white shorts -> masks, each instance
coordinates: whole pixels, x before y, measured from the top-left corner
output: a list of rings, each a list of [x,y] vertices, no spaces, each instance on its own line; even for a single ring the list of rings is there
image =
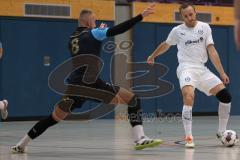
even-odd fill
[[[211,89],[218,85],[223,83],[216,75],[211,72],[208,68],[204,66],[200,67],[193,67],[183,66],[179,66],[177,70],[177,74],[179,81],[181,89],[185,86],[188,85],[190,85],[204,93],[209,96],[212,95],[209,93]]]

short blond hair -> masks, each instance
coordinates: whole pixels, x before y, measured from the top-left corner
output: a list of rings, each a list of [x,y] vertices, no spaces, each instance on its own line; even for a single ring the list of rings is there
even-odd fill
[[[93,13],[92,10],[88,9],[82,9],[80,12],[78,22],[80,27],[80,22],[83,21],[84,21],[86,15],[89,15]]]

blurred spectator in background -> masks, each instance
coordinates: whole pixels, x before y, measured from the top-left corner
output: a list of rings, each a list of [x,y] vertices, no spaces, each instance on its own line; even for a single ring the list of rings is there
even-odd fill
[[[235,0],[234,5],[234,9],[236,22],[235,27],[235,40],[238,50],[240,47],[240,0]]]

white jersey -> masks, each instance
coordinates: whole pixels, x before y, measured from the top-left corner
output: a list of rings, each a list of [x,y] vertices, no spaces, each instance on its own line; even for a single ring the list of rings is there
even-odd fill
[[[178,55],[177,53],[179,65],[180,64],[184,63],[199,64],[203,64],[207,62],[208,58],[207,50],[207,46],[210,44],[214,44],[212,36],[212,32],[210,26],[206,23],[198,21],[195,27],[191,28],[188,27],[184,24],[179,25],[173,28],[171,32],[170,32],[166,41],[167,44],[172,45],[177,45],[178,51]]]

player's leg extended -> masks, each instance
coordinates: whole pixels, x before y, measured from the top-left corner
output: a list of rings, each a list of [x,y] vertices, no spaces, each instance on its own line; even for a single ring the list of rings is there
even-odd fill
[[[70,113],[70,107],[71,107],[73,103],[73,99],[63,98],[61,102],[57,104],[52,114],[50,115],[46,118],[41,120],[34,125],[29,131],[16,145],[11,148],[11,151],[14,153],[24,153],[25,149],[25,148],[30,141],[38,137],[39,136],[50,127],[65,119]]]
[[[182,119],[184,127],[186,139],[185,138],[186,142],[185,146],[189,148],[193,148],[195,146],[193,141],[192,130],[192,109],[194,101],[194,93],[195,89],[194,87],[190,85],[187,85],[182,88],[183,103],[184,103],[182,111]]]
[[[1,101],[0,102],[0,108],[2,119],[7,119],[8,115],[8,110],[7,112],[8,105],[8,101],[7,100],[3,100]]]
[[[218,111],[219,119],[219,126],[217,136],[219,138],[221,137],[221,133],[223,133],[226,129],[228,123],[229,115],[230,117],[231,101],[231,95],[225,87],[224,84],[220,84],[214,87],[210,90],[210,94],[214,95],[219,101],[219,107]]]
[[[149,147],[153,147],[158,145],[163,141],[161,140],[157,140],[151,139],[146,136],[145,136],[142,124],[142,112],[139,98],[131,92],[125,89],[121,88],[120,88],[118,92],[115,97],[114,97],[110,103],[115,104],[119,103],[128,105],[128,114],[129,120],[133,130],[133,137],[136,144],[135,148],[136,150],[140,150]]]

